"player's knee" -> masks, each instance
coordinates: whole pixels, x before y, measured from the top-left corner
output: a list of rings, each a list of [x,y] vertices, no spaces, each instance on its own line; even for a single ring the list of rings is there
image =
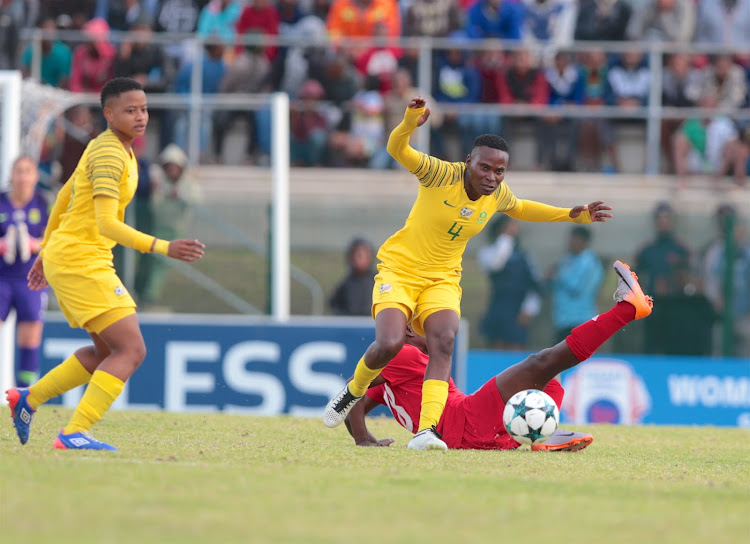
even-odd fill
[[[140,341],[131,343],[126,346],[122,347],[119,351],[124,354],[128,364],[132,367],[131,370],[134,371],[139,367],[145,358],[147,351],[145,344],[141,339]]]
[[[440,353],[448,357],[452,356],[454,347],[455,335],[455,331],[450,329],[446,329],[430,336],[428,339],[428,349],[431,354]]]
[[[377,342],[377,350],[379,358],[386,360],[391,360],[397,355],[403,346],[404,342],[404,338],[395,336],[381,339]]]
[[[135,345],[134,344],[133,355],[133,360],[136,366],[140,366],[145,358],[147,353],[147,349],[144,342],[142,341]]]
[[[547,348],[529,356],[526,362],[531,366],[535,367],[539,370],[543,370],[549,367],[552,362],[552,353],[551,349]]]

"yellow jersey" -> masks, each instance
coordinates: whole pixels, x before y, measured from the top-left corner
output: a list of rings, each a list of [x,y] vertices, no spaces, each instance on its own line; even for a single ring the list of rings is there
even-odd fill
[[[61,265],[112,264],[112,248],[117,242],[100,234],[96,223],[94,196],[105,196],[118,199],[117,219],[123,221],[126,207],[134,196],[138,183],[138,164],[133,151],[128,152],[115,134],[109,128],[88,144],[73,174],[57,198],[68,199],[64,207],[60,207],[59,224],[53,225],[43,249],[44,258]]]
[[[504,181],[493,194],[471,201],[464,187],[465,163],[447,162],[417,151],[409,146],[409,137],[424,109],[407,109],[404,119],[391,133],[388,143],[388,150],[395,159],[419,179],[420,184],[417,197],[403,228],[386,240],[376,256],[386,266],[405,271],[421,277],[440,279],[449,276],[460,276],[462,268],[462,257],[468,241],[485,227],[495,213],[503,212],[515,218],[530,221],[566,221],[580,223],[592,222],[587,210],[575,219],[569,217],[570,208],[560,208],[517,198]]]

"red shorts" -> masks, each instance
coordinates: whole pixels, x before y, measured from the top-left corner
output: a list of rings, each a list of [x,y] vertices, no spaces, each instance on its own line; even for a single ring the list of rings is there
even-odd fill
[[[448,446],[453,448],[468,449],[514,449],[520,445],[508,435],[503,423],[502,417],[506,402],[499,395],[494,376],[476,392],[466,397],[458,410],[463,410],[464,427],[460,444],[456,441]],[[564,390],[559,382],[553,379],[548,384],[544,391],[553,398],[559,409],[561,406],[564,394]]]

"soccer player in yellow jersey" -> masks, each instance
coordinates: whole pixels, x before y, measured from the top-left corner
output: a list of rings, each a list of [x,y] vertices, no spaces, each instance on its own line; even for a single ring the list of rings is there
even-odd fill
[[[410,321],[416,333],[425,336],[430,358],[424,377],[419,426],[408,447],[417,450],[433,449],[446,451],[447,447],[436,430],[446,403],[454,342],[459,327],[461,290],[460,285],[462,255],[469,239],[481,231],[495,213],[500,212],[525,221],[565,221],[577,223],[603,222],[612,216],[608,211],[612,209],[600,201],[571,208],[560,208],[517,198],[504,181],[509,158],[507,142],[496,135],[479,135],[464,163],[446,162],[419,152],[409,146],[409,135],[428,120],[430,111],[422,97],[416,97],[408,104],[403,121],[391,132],[387,148],[392,156],[419,179],[420,185],[417,198],[403,228],[388,239],[381,247],[377,256],[380,261],[374,287],[372,313],[375,319],[376,337],[358,363],[353,378],[345,388],[328,403],[324,415],[325,426],[334,427],[343,422],[351,408],[362,398],[371,382],[404,345],[406,326]]]
[[[108,82],[101,92],[101,104],[109,128],[88,144],[73,174],[60,191],[48,221],[41,252],[28,275],[29,287],[36,290],[49,284],[55,292],[61,309],[71,326],[87,329],[94,344],[81,348],[27,389],[11,388],[6,392],[17,434],[22,444],[26,444],[34,412],[44,402],[78,386],[89,384],[71,419],[54,440],[54,448],[116,450],[113,446],[94,439],[89,432],[123,390],[124,384],[145,358],[146,349],[135,311],[135,303],[117,276],[112,263],[112,249],[116,243],[145,252],[154,252],[191,263],[203,256],[204,245],[197,240],[161,240],[133,229],[123,222],[125,209],[135,193],[138,181],[137,163],[132,148],[133,139],[144,135],[149,116],[146,96],[139,82],[128,78],[117,78]]]

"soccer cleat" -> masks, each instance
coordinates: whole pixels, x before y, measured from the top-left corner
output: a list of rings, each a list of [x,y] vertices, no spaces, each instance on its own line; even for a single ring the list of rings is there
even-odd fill
[[[109,444],[97,440],[92,437],[90,433],[83,431],[67,434],[63,434],[63,428],[54,441],[54,449],[77,449],[102,450],[117,451],[117,448]]]
[[[332,428],[341,424],[345,419],[351,409],[363,396],[354,396],[350,391],[347,384],[344,389],[331,400],[330,400],[325,409],[323,420],[326,427]]]
[[[531,446],[532,451],[553,451],[576,452],[585,448],[593,442],[593,437],[591,434],[557,429],[548,439],[541,443]]]
[[[35,410],[28,405],[27,398],[29,394],[28,389],[14,387],[6,390],[6,398],[11,411],[11,414],[18,437],[22,445],[27,443],[29,436],[30,428]]]
[[[408,449],[415,450],[428,450],[447,451],[448,448],[446,443],[441,440],[442,436],[434,426],[423,430],[414,435],[408,445]]]
[[[630,269],[628,265],[618,260],[614,263],[613,267],[618,275],[618,287],[613,297],[615,301],[619,302],[623,301],[633,305],[636,311],[635,320],[646,317],[651,314],[653,306],[653,301],[651,297],[644,294],[638,281],[637,275]]]
[[[28,262],[31,258],[31,252],[30,237],[26,223],[20,223],[18,226],[17,239],[18,237],[18,256],[23,263]]]
[[[3,255],[3,259],[7,265],[12,265],[16,262],[17,246],[17,229],[14,223],[8,226],[5,238],[5,243],[6,249]]]

